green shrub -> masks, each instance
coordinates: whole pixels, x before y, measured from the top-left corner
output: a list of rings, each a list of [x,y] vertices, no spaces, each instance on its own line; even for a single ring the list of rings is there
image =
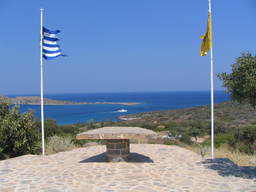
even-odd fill
[[[248,126],[236,129],[234,136],[236,140],[246,143],[251,144],[255,142],[256,140],[256,126],[254,125],[250,126]]]
[[[55,135],[55,136],[50,137],[47,142],[46,147],[46,153],[49,154],[65,151],[70,150],[74,148],[75,148],[75,146],[72,141],[72,138],[70,137],[63,137]]]
[[[6,104],[0,104],[0,152],[2,157],[13,157],[26,154],[33,153],[37,153],[39,150],[39,131],[35,123],[34,118],[33,112],[28,112],[21,114],[18,107],[8,108]]]
[[[6,114],[7,115],[9,112],[9,108],[8,104],[4,103],[0,103],[0,121],[2,121]]]
[[[59,133],[59,130],[55,120],[47,119],[44,122],[44,131],[45,137],[46,139],[50,137]],[[39,130],[41,130],[41,121],[39,120],[35,122],[38,129]]]
[[[215,135],[214,140],[214,145],[217,149],[218,148],[222,145],[226,143],[231,143],[229,142],[233,141],[234,138],[232,134],[224,133],[226,134],[219,134]],[[209,144],[210,142],[210,137],[209,139]]]
[[[215,134],[221,134],[230,132],[230,129],[225,125],[226,121],[224,120],[216,120],[214,124],[214,127],[215,131],[214,129]],[[211,130],[210,127],[209,125],[209,127],[209,134]]]
[[[180,143],[176,140],[167,140],[169,141],[165,141],[164,144],[169,145],[178,145]]]
[[[45,139],[47,140],[51,137],[55,135],[62,136],[69,136],[75,139],[76,134],[80,133],[79,132],[79,128],[83,126],[84,125],[79,124],[65,125],[57,125],[56,121],[51,119],[46,119],[44,125],[45,129]],[[41,122],[39,121],[37,121],[36,124],[39,130],[41,130]]]
[[[229,143],[233,148],[237,149],[241,152],[244,152],[248,154],[256,154],[256,125],[252,125],[250,126],[249,126],[238,128],[234,130],[234,138]]]
[[[77,125],[61,125],[63,126],[59,126],[59,129],[62,131],[58,134],[61,135],[65,136],[70,135],[76,136],[79,132],[79,127],[81,126]]]
[[[197,141],[198,136],[201,134],[200,129],[196,128],[191,128],[189,131],[189,136],[194,137],[196,140]]]
[[[168,124],[166,126],[169,128],[174,128],[178,126],[177,123],[178,122],[172,121],[168,122]]]
[[[180,141],[186,144],[192,144],[191,137],[187,134],[183,133],[180,139]]]

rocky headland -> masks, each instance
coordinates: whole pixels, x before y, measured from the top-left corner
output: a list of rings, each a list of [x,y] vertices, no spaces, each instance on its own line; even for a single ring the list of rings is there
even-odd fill
[[[129,106],[133,105],[137,105],[141,103],[133,102],[79,102],[71,101],[57,100],[46,98],[44,98],[44,105],[76,105],[95,104],[107,104],[124,105]],[[0,102],[4,102],[9,104],[13,104],[30,105],[40,105],[41,103],[41,98],[37,96],[18,96],[14,98],[5,97],[1,96],[0,98]]]

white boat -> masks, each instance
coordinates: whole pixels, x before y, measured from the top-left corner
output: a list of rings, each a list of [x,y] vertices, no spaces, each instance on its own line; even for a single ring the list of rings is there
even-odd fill
[[[124,113],[129,111],[125,109],[119,109],[121,110],[117,110],[117,112]]]

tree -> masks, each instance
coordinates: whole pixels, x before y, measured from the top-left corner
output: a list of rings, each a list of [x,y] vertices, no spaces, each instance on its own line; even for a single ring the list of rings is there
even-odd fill
[[[256,56],[254,56],[250,53],[242,53],[242,55],[236,59],[236,63],[232,65],[232,72],[229,74],[225,72],[217,75],[222,81],[223,79],[223,86],[227,88],[227,92],[231,94],[231,99],[239,102],[240,103],[248,103],[255,108],[256,106]]]

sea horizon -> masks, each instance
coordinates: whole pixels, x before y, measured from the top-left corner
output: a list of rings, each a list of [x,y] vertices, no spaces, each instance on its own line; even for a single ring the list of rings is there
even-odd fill
[[[110,94],[135,93],[169,93],[186,92],[211,92],[210,88],[209,90],[162,90],[158,91],[154,90],[150,91],[105,91],[85,92],[62,92],[53,93],[55,92],[46,93],[45,91],[44,96],[45,97],[48,95],[61,95],[66,94],[64,95],[75,94]],[[40,92],[36,93],[14,93],[0,94],[2,96],[14,97],[17,96],[40,96]],[[216,92],[226,92],[226,90],[224,89],[217,89],[219,90],[214,90],[214,94]]]
[[[59,125],[80,123],[108,121],[119,121],[118,117],[124,115],[163,110],[171,110],[205,105],[210,104],[210,91],[161,91],[159,92],[143,92],[99,93],[89,93],[45,94],[44,97],[56,100],[84,102],[135,102],[140,104],[131,106],[116,104],[96,104],[74,105],[44,105],[46,118],[55,120]],[[25,112],[31,109],[35,112],[35,117],[40,119],[40,105],[20,105],[21,112]],[[228,94],[223,91],[218,90],[214,92],[215,98],[215,103],[227,101],[230,99]],[[40,96],[35,94],[33,95],[19,95],[11,94],[13,95],[5,95],[9,97],[24,96]]]

